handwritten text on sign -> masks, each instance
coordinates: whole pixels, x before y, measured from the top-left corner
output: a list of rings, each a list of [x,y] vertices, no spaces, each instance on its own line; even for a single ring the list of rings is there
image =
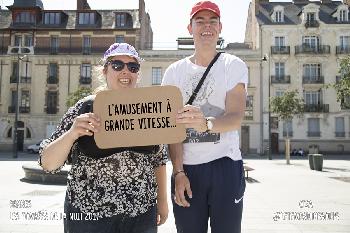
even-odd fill
[[[182,142],[185,138],[185,131],[184,126],[175,124],[175,119],[178,109],[182,107],[182,98],[181,93],[177,87],[165,86],[167,87],[154,87],[138,88],[113,91],[104,91],[97,94],[94,103],[93,111],[101,117],[102,130],[95,134],[95,140],[98,147],[105,148],[152,145],[159,144],[164,144]]]

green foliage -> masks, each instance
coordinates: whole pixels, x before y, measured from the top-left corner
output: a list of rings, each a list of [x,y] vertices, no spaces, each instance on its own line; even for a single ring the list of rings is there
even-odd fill
[[[285,95],[280,96],[272,97],[270,103],[271,108],[271,112],[276,114],[281,119],[284,121],[287,121],[292,119],[294,115],[301,117],[304,111],[304,103],[302,99],[298,97],[298,93],[295,89],[294,91],[288,91],[283,94]]]
[[[350,56],[349,55],[348,57],[341,59],[339,72],[341,76],[340,81],[332,85],[335,88],[337,96],[337,101],[341,103],[343,109],[344,108],[350,108]]]
[[[73,106],[77,101],[87,96],[92,94],[92,90],[91,88],[81,87],[79,89],[74,92],[70,94],[69,95],[66,101],[66,106],[69,107]]]

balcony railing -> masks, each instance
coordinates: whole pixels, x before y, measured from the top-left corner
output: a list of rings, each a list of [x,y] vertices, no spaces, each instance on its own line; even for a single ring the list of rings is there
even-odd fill
[[[18,75],[14,74],[10,76],[10,83],[16,83],[17,81],[17,76]]]
[[[49,114],[55,114],[59,111],[58,110],[56,106],[50,106],[46,107],[46,113]]]
[[[305,27],[308,28],[315,27],[319,27],[319,22],[315,20],[308,20],[307,22],[306,20]]]
[[[293,132],[288,132],[288,137],[293,137]],[[287,132],[285,131],[283,131],[283,137],[286,137],[287,136]]]
[[[290,46],[271,46],[271,54],[290,54]]]
[[[83,54],[91,54],[91,47],[84,47],[82,48]]]
[[[20,83],[31,83],[31,77],[23,76],[21,76],[20,79]],[[16,83],[17,81],[17,75],[11,75],[10,78],[10,83]]]
[[[305,44],[301,45],[295,46],[295,54],[330,54],[330,47],[331,46],[327,45],[311,46],[307,44]]]
[[[14,106],[9,106],[8,109],[8,113],[15,113],[16,109],[16,107]]]
[[[336,54],[350,54],[350,46],[336,46]]]
[[[30,113],[30,107],[26,106],[19,106],[19,112],[22,113]]]
[[[47,79],[47,84],[58,84],[58,78],[55,76],[49,76]]]
[[[80,81],[80,84],[91,84],[91,80],[92,82],[91,77],[81,77],[79,81]]]
[[[83,47],[70,47],[72,48],[66,47],[60,47],[56,50],[55,48],[54,50],[50,47],[35,47],[34,49],[34,53],[39,55],[42,54],[84,54],[85,52]],[[89,54],[100,54],[104,52],[105,52],[106,48],[104,47],[91,47],[89,51],[90,51]]]
[[[23,76],[21,76],[20,81],[22,83],[31,83],[31,77]]]
[[[335,132],[335,137],[345,137],[345,132]]]
[[[303,76],[303,84],[323,84],[324,82],[324,76]]]
[[[23,106],[19,106],[19,112],[22,113],[30,113],[30,107]],[[16,109],[16,106],[9,106],[8,109],[8,113],[15,113]]]
[[[304,107],[304,112],[308,112],[311,113],[309,112],[324,113],[328,113],[329,111],[329,104],[305,104]]]
[[[312,132],[308,131],[307,134],[308,137],[321,137],[321,132]]]
[[[290,75],[277,76],[273,75],[271,77],[271,83],[276,84],[290,84],[291,80],[290,82]]]

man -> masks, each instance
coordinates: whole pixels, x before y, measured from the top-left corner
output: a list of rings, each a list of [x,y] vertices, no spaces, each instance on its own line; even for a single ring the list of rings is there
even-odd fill
[[[203,233],[208,231],[208,219],[210,219],[211,233],[236,233],[241,232],[241,222],[245,184],[244,173],[241,154],[239,148],[239,137],[238,133],[244,115],[247,80],[247,67],[238,57],[223,53],[213,65],[192,105],[186,105],[178,112],[177,123],[185,124],[187,129],[187,139],[182,143],[169,145],[169,152],[173,166],[172,192],[173,208],[178,233]],[[222,27],[219,8],[216,4],[209,1],[203,1],[194,5],[190,15],[189,33],[193,36],[195,48],[194,54],[172,64],[165,72],[162,85],[173,85],[179,87],[186,103],[192,94],[208,65],[217,53],[216,46]]]

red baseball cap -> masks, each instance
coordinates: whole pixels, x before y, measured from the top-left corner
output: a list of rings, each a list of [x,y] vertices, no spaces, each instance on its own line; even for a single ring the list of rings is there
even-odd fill
[[[194,15],[200,11],[204,10],[208,10],[213,12],[214,13],[219,17],[220,17],[220,10],[218,6],[214,3],[210,1],[203,1],[196,3],[192,8],[191,14],[190,15],[190,19],[192,19]]]

